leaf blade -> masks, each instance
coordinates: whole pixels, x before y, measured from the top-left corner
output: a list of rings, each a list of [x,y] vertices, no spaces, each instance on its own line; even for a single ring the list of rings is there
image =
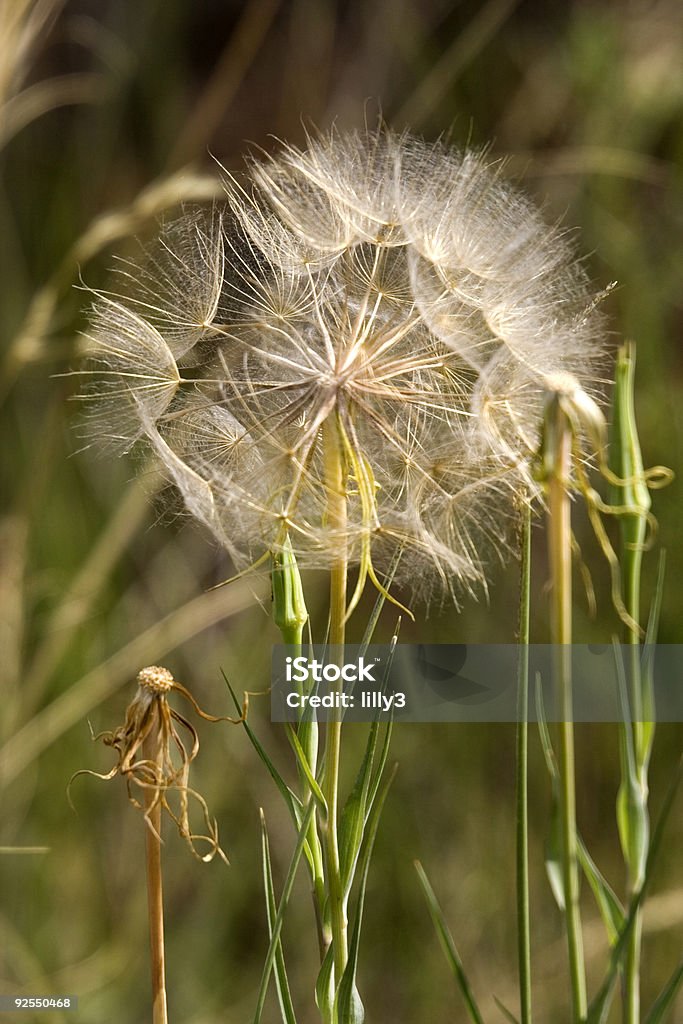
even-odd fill
[[[483,1020],[465,973],[463,965],[440,906],[426,874],[419,861],[415,861],[415,867],[427,901],[429,911],[442,948],[462,996],[470,1019],[473,1024],[484,1024]]]
[[[277,912],[277,907],[273,883],[272,870],[267,829],[264,815],[261,808],[262,865],[269,936],[272,941],[273,927]],[[281,940],[277,940],[274,968],[278,998],[282,1017],[284,1024],[297,1024],[289,986]]]

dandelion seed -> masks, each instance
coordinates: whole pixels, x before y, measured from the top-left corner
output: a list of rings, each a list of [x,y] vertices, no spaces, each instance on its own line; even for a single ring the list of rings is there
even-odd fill
[[[115,272],[119,291],[112,298],[126,303],[162,334],[175,359],[179,359],[204,337],[216,314],[223,286],[224,254],[223,222],[219,214],[209,217],[199,211],[186,209],[181,217],[165,225],[162,236],[155,245],[141,247],[141,259],[137,262],[120,259]]]
[[[92,432],[112,445],[126,450],[145,434],[145,422],[162,416],[171,403],[180,383],[179,371],[169,346],[156,328],[132,310],[108,297],[100,297],[92,318],[90,332],[86,335],[85,354],[88,359],[88,367],[84,372],[93,378],[86,387],[85,398],[96,398],[96,413]]]

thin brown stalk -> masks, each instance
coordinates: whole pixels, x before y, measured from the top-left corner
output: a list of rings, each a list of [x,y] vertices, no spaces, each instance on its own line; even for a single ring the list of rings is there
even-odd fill
[[[153,1009],[152,1018],[153,1024],[168,1024],[165,971],[164,927],[161,851],[161,816],[162,804],[158,787],[152,783],[145,792],[146,822],[146,867],[150,945]],[[153,721],[152,727],[143,744],[142,751],[144,760],[153,765],[155,774],[160,771],[159,765],[163,756],[161,722],[155,701],[152,707]]]
[[[557,397],[548,411],[547,425],[554,440],[552,447],[553,465],[548,487],[549,552],[553,592],[552,607],[552,632],[556,655],[555,660],[560,699],[559,746],[560,780],[560,808],[562,828],[562,869],[569,964],[573,1005],[573,1020],[580,1022],[586,1020],[587,1000],[581,920],[580,916],[576,808],[571,656],[572,628],[571,529],[571,512],[568,485],[571,470],[572,442],[571,427]]]

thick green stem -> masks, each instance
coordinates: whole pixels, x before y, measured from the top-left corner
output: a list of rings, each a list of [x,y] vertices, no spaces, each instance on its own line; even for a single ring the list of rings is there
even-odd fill
[[[547,424],[552,442],[552,468],[548,488],[549,549],[552,586],[552,630],[555,649],[555,663],[560,699],[559,745],[560,801],[562,828],[562,868],[565,905],[565,914],[574,1021],[585,1021],[587,1010],[586,983],[579,901],[579,884],[577,844],[574,739],[571,664],[572,621],[571,538],[571,518],[568,486],[571,464],[571,429],[559,399],[555,398],[548,410]]]
[[[347,509],[345,461],[339,428],[336,422],[328,419],[323,427],[325,470],[327,493],[328,526],[333,535],[338,535],[338,554],[330,570],[330,626],[329,639],[331,659],[343,659],[347,595],[348,557],[345,539]],[[325,836],[327,881],[335,974],[335,985],[339,984],[348,959],[346,908],[341,877],[338,840],[338,795],[342,718],[334,717],[328,723],[326,732],[324,794],[329,812]]]
[[[532,1018],[531,1001],[531,972],[528,851],[528,691],[531,534],[530,507],[525,507],[522,531],[522,556],[519,634],[520,655],[518,674],[518,717],[516,751],[516,863],[517,897],[518,960],[520,994],[520,1014],[521,1024],[531,1024]]]

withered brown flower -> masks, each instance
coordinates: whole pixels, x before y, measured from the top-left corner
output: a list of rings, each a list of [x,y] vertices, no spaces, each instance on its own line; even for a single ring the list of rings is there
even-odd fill
[[[227,857],[219,844],[217,821],[211,815],[204,797],[189,785],[190,766],[198,754],[199,742],[197,731],[191,722],[170,705],[168,695],[175,691],[187,700],[196,714],[210,722],[228,721],[234,723],[244,720],[211,715],[201,709],[190,692],[176,680],[167,668],[149,665],[138,673],[136,694],[127,708],[124,722],[112,731],[103,731],[93,738],[116,750],[118,760],[108,773],[101,773],[86,769],[76,772],[71,781],[83,774],[109,780],[118,775],[125,779],[130,802],[144,813],[148,827],[157,835],[152,812],[160,808],[168,814],[196,857],[206,863],[217,855],[227,863]],[[199,807],[204,832],[195,832],[190,823],[190,804],[192,800]],[[198,845],[209,847],[205,853],[199,852]]]

